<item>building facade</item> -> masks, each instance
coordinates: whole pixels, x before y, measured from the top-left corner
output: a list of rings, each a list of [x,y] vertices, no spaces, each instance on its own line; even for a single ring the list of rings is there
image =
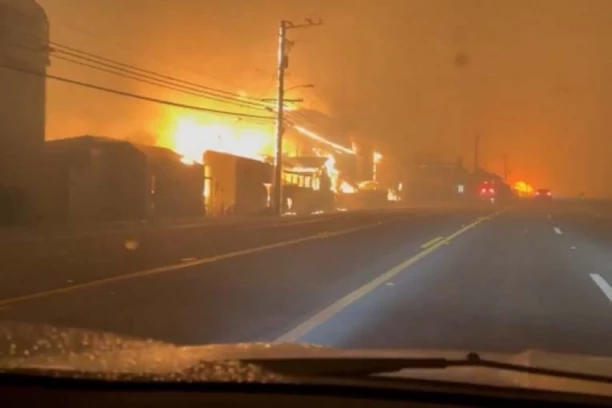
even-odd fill
[[[45,131],[46,70],[49,65],[49,24],[44,10],[33,0],[0,0],[0,87],[1,91],[0,96],[0,207],[0,215],[5,223],[18,222],[37,217],[39,212],[40,192],[39,178],[40,170],[36,165],[40,162],[44,147]]]

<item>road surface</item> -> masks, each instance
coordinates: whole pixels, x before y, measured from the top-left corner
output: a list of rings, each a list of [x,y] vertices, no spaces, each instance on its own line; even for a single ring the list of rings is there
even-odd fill
[[[121,248],[125,255],[104,256],[110,244],[72,253],[70,262],[51,250],[40,262],[25,263],[22,256],[0,279],[0,320],[49,324],[94,329],[185,344],[241,342],[307,342],[339,347],[445,349],[509,352],[531,349],[612,356],[612,219],[600,206],[579,202],[499,207],[411,209],[359,214],[340,214],[267,225],[228,226],[204,233],[178,232],[162,237],[136,238],[131,248]],[[125,245],[124,236],[111,240]]]

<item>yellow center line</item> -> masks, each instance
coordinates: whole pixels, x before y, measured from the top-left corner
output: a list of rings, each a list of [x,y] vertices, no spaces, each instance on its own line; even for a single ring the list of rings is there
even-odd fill
[[[293,329],[282,335],[275,340],[276,343],[298,342],[308,333],[333,317],[348,306],[356,302],[374,290],[419,261],[457,237],[480,224],[500,214],[496,213],[488,216],[480,217],[470,224],[463,227],[446,238],[433,244],[415,255],[392,268],[381,275],[340,299],[311,317]]]
[[[428,248],[442,240],[444,240],[444,237],[440,236],[434,238],[429,241],[420,246],[422,247],[419,248],[424,249]]]
[[[370,228],[376,227],[393,222],[397,222],[397,218],[390,218],[392,219],[362,225],[351,228],[333,232],[324,232],[296,239],[278,242],[266,245],[244,249],[209,257],[192,260],[185,260],[179,263],[172,264],[154,268],[96,280],[92,281],[21,296],[7,298],[0,300],[0,309],[6,306],[23,302],[76,291],[118,282],[124,281],[161,274],[229,259],[294,245],[310,241],[330,238],[347,234]]]

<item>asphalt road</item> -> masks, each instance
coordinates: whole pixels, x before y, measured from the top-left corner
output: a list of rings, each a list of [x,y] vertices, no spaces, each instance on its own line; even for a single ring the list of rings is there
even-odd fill
[[[127,250],[123,235],[109,239],[106,246],[92,246],[70,263],[62,259],[59,242],[36,263],[37,251],[31,251],[32,264],[18,258],[0,280],[0,320],[50,324],[107,331],[186,344],[265,341],[306,342],[340,347],[446,349],[509,352],[531,349],[612,356],[612,218],[583,202],[499,207],[415,209],[376,213],[340,214],[274,223],[226,226],[210,230],[181,230],[133,239],[141,244]],[[112,242],[122,249],[105,256]]]

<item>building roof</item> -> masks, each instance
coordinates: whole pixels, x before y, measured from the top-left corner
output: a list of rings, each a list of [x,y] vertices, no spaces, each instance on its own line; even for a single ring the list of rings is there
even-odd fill
[[[50,140],[45,142],[47,149],[56,152],[66,152],[84,149],[89,149],[97,147],[109,147],[113,148],[118,147],[134,150],[135,152],[139,151],[132,145],[134,144],[121,140],[113,139],[108,137],[88,135],[74,137],[54,140]]]
[[[182,156],[170,149],[158,146],[147,145],[145,144],[131,143],[134,147],[144,153],[148,158],[155,159],[164,159],[176,161],[181,161]]]
[[[47,143],[50,145],[67,145],[90,144],[101,144],[105,143],[118,144],[129,144],[129,142],[124,141],[102,136],[88,135],[83,135],[79,136],[52,140],[48,140]]]

